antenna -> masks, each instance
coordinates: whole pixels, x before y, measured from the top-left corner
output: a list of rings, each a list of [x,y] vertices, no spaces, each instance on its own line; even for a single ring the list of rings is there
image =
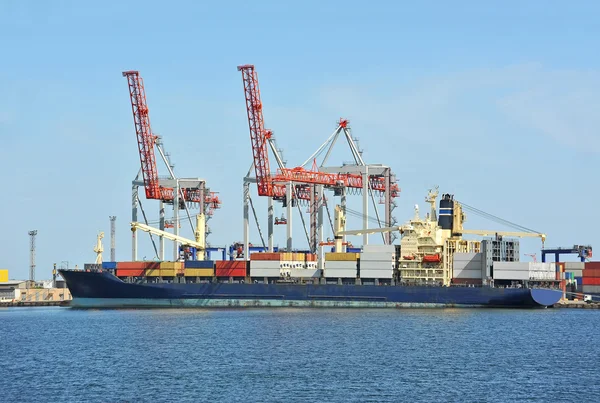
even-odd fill
[[[33,230],[28,232],[28,233],[30,237],[30,273],[29,280],[31,281],[35,281],[35,252],[36,248],[35,243],[35,239],[37,234],[37,230]]]
[[[110,237],[111,235],[110,244],[110,256],[111,262],[115,262],[116,260],[115,245],[115,240],[116,230],[115,228],[116,216],[109,216],[110,221],[111,225],[111,230]]]

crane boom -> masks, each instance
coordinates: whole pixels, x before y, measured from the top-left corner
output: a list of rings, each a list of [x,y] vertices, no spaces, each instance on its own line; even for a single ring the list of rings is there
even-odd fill
[[[494,235],[513,237],[537,237],[541,238],[543,244],[545,242],[546,236],[545,234],[532,232],[503,231],[485,230],[477,230],[461,229],[459,234],[468,234],[484,236],[496,236]]]
[[[264,129],[264,121],[257,74],[253,65],[238,66],[238,71],[242,72],[248,121],[251,139],[254,162],[255,172],[259,196],[273,196],[273,185],[270,179],[270,169],[268,157],[267,140],[271,136],[271,132]]]
[[[139,222],[130,222],[131,230],[134,231],[139,230],[153,234],[158,236],[162,236],[167,239],[179,242],[183,244],[191,246],[201,250],[205,250],[205,243],[201,241],[200,242],[193,240],[188,239],[181,236],[170,233],[147,225]]]
[[[127,78],[134,122],[137,137],[139,153],[146,197],[149,199],[160,199],[160,192],[157,167],[154,150],[156,139],[152,132],[150,124],[148,109],[143,81],[138,71],[126,71],[121,74]]]

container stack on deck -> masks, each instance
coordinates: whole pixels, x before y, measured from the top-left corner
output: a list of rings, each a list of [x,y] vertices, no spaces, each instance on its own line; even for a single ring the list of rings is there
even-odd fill
[[[600,295],[600,262],[585,262],[585,268],[582,272],[582,289],[583,293],[588,294],[596,294]]]
[[[324,277],[326,278],[345,279],[356,279],[357,277],[359,253],[331,253],[325,253],[324,272]]]

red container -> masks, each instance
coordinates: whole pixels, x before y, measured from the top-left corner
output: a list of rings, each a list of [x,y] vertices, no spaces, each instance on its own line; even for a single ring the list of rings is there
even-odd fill
[[[123,269],[117,268],[116,272],[116,276],[119,277],[140,277],[144,276],[144,269]]]
[[[246,261],[215,261],[215,275],[218,277],[246,277],[247,270],[246,269],[247,266]]]
[[[117,262],[117,270],[120,269],[145,269],[148,263],[154,263],[152,262],[140,262],[136,261],[134,262]]]
[[[583,277],[582,280],[582,285],[600,285],[600,278],[596,277]]]
[[[585,262],[584,268],[587,269],[600,269],[600,261],[595,261],[591,262]]]
[[[592,278],[600,278],[600,268],[588,268],[587,264],[586,264],[585,268],[582,272],[582,277],[587,278],[585,277]]]

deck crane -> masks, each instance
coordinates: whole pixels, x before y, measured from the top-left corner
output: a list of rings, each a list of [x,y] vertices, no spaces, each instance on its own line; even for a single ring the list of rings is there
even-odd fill
[[[195,248],[197,253],[194,260],[203,260],[206,247],[205,236],[204,231],[197,230],[203,228],[204,214],[197,214],[196,217],[197,221],[196,225],[195,240],[191,240],[184,237],[167,232],[139,222],[130,222],[132,232],[139,230],[156,235],[165,237],[167,239],[181,243],[183,247],[189,246]]]
[[[280,166],[274,175],[270,170],[267,144],[272,135],[272,131],[264,128],[263,106],[261,100],[257,74],[254,65],[242,65],[237,67],[242,74],[247,113],[253,156],[253,160],[258,191],[258,195],[271,197],[276,200],[286,200],[290,201],[294,198],[308,200],[315,198],[311,189],[301,185],[322,185],[329,188],[343,188],[347,187],[363,189],[363,177],[359,174],[346,173],[342,174],[321,172],[317,170],[307,170],[302,167],[290,168]],[[375,190],[385,191],[386,186],[384,181],[379,178],[368,178],[369,185]],[[288,223],[288,249],[291,245],[290,227]],[[287,217],[289,223],[292,217]],[[293,183],[294,186],[285,186]]]
[[[102,242],[102,240],[104,237],[104,232],[100,232],[97,236],[97,240],[96,245],[94,248],[94,252],[96,253],[96,257],[95,264],[102,264],[102,254],[104,250]]]
[[[179,222],[178,209],[185,209],[187,214],[191,229],[195,231],[186,202],[199,203],[202,213],[212,215],[214,210],[220,208],[221,202],[217,194],[206,189],[204,181],[198,178],[186,179],[176,178],[170,165],[159,143],[159,137],[153,133],[150,123],[148,108],[143,80],[138,71],[126,71],[121,74],[127,78],[135,129],[137,137],[143,183],[147,199],[153,199],[173,205],[175,217],[174,221]],[[159,179],[154,149],[155,145],[168,168],[170,176],[167,180]],[[136,240],[134,236],[133,259],[136,260]],[[176,256],[178,253],[178,247],[176,242],[174,246]],[[178,234],[179,225],[175,225],[175,234]],[[134,222],[137,218],[137,213],[133,212]],[[138,188],[134,184],[134,189]]]

